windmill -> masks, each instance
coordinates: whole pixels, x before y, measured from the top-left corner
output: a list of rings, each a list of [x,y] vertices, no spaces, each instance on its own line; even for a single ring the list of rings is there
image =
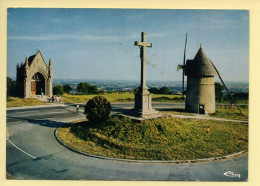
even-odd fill
[[[193,60],[189,60],[185,61],[186,55],[187,34],[186,34],[183,65],[178,65],[178,69],[183,69],[182,80],[182,84],[183,96],[184,94],[184,75],[188,76],[187,77],[187,86],[186,95],[185,108],[188,112],[199,113],[215,113],[215,83],[214,76],[218,76],[231,98],[232,102],[237,107],[241,115],[242,113],[238,106],[237,106],[235,101],[231,93],[226,86],[217,69],[211,60],[209,59],[201,45],[198,51]]]

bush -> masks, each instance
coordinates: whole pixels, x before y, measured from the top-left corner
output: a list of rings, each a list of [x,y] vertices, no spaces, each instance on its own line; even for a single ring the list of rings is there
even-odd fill
[[[92,85],[86,82],[80,82],[77,87],[76,90],[79,92],[86,94],[97,94],[98,92],[98,87],[96,85]]]
[[[171,90],[167,87],[165,86],[161,88],[160,87],[159,92],[161,94],[171,94]]]
[[[111,110],[111,106],[110,102],[108,102],[106,98],[102,96],[95,96],[95,97],[89,100],[85,106],[85,110],[86,118],[91,122],[98,122],[107,120],[109,116]]]
[[[53,87],[53,94],[56,95],[60,95],[64,94],[63,86],[61,85],[57,85]]]
[[[216,101],[220,102],[223,101],[224,95],[224,88],[225,90],[224,86],[220,83],[215,83],[215,93]]]
[[[63,87],[63,89],[65,93],[69,93],[72,89],[72,88],[69,84],[65,84]]]
[[[161,92],[155,87],[153,87],[149,89],[149,92],[153,94],[159,94]]]
[[[11,78],[7,77],[7,98],[10,96],[16,96],[16,81],[12,80]]]

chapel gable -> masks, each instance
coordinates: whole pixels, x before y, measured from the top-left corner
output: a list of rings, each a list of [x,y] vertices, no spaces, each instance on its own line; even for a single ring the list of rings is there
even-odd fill
[[[28,64],[31,69],[34,68],[41,68],[47,70],[48,67],[40,51],[38,50],[36,54],[29,57],[28,60],[29,64]]]
[[[32,55],[28,58],[26,56],[25,62],[20,64],[17,64],[17,78],[16,76],[17,90],[18,94],[20,97],[29,98],[34,97],[38,95],[45,96],[52,96],[52,81],[53,83],[52,74],[52,62],[50,58],[49,60],[49,64],[47,65],[39,49],[36,54]]]

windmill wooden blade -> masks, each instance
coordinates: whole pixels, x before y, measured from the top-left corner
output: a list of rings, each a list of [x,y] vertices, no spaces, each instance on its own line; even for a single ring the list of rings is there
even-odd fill
[[[184,82],[185,68],[186,53],[187,36],[188,34],[187,32],[186,35],[185,44],[184,51],[183,66],[182,70],[183,68],[182,81],[182,93],[184,96]]]

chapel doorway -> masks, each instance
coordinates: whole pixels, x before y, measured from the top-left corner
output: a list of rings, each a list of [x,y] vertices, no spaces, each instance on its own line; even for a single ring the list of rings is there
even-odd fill
[[[31,80],[31,94],[34,95],[41,95],[42,93],[45,94],[45,80],[42,74],[38,72],[39,73],[34,74]]]

